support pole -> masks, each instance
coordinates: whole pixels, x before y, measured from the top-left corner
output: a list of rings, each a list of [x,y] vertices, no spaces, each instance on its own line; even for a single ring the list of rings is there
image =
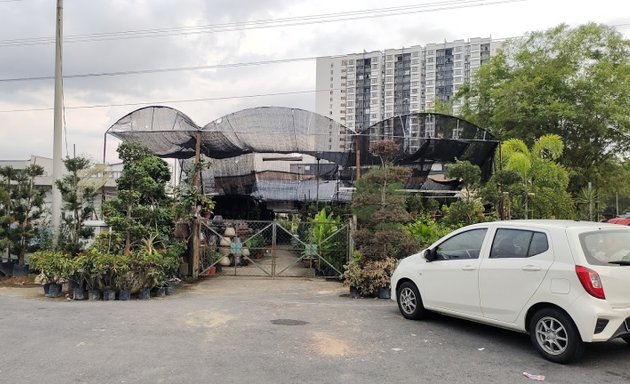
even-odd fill
[[[319,213],[319,194],[320,174],[320,159],[321,158],[317,157],[317,167],[316,190],[316,209]]]
[[[101,211],[103,206],[105,202],[106,197],[105,194],[105,190],[106,184],[109,178],[109,175],[107,171],[106,158],[107,131],[104,135],[103,142],[103,155],[102,160],[103,172],[103,176],[104,182],[101,188]]]
[[[360,138],[359,134],[355,134],[354,138],[355,150],[355,182],[359,180],[361,176],[361,162],[360,158],[361,158],[360,142]]]
[[[195,205],[192,233],[193,237],[192,242],[193,242],[192,257],[192,278],[198,278],[199,274],[200,258],[201,238],[200,211],[199,207]],[[197,131],[196,136],[195,159],[195,164],[194,168],[195,172],[194,179],[194,186],[199,192],[201,184],[201,178],[200,176],[201,170],[199,166],[201,159],[201,133]]]
[[[61,207],[62,199],[60,190],[56,187],[56,182],[62,178],[63,169],[62,154],[62,129],[63,103],[62,60],[63,34],[63,0],[57,0],[56,15],[56,38],[55,61],[55,77],[54,100],[54,126],[53,149],[52,194],[51,218],[53,229],[53,243],[56,244],[60,232],[61,212]]]

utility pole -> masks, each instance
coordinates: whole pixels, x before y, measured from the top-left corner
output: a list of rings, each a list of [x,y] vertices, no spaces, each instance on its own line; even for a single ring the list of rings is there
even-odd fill
[[[61,179],[63,171],[62,152],[62,122],[63,106],[62,59],[63,37],[63,0],[57,0],[56,14],[55,75],[54,102],[54,133],[53,144],[52,205],[51,209],[53,232],[53,241],[55,245],[60,231],[61,211],[61,193],[56,185],[56,181]]]
[[[200,248],[201,250],[201,229],[200,208],[197,204],[194,208],[195,211],[192,226],[192,248],[191,273],[192,277],[196,279],[199,275],[199,271],[201,255]],[[201,177],[201,169],[200,165],[201,159],[201,132],[197,132],[195,138],[196,142],[195,151],[195,164],[193,168],[195,172],[194,179],[194,188],[201,192],[201,186],[202,182]]]

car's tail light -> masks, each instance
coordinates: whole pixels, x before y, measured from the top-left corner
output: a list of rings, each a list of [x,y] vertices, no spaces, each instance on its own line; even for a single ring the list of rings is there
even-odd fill
[[[575,267],[577,275],[582,285],[587,292],[594,297],[601,299],[605,299],[605,295],[602,283],[598,273],[588,268],[579,265]]]

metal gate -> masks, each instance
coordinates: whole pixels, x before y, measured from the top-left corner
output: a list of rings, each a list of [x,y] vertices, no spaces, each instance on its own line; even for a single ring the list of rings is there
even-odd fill
[[[350,229],[348,223],[324,222],[299,222],[287,220],[261,221],[227,220],[220,223],[202,223],[201,274],[206,274],[210,271],[220,271],[221,275],[244,276],[291,277],[311,277],[316,276],[341,278],[343,274],[343,266],[348,262],[351,252]]]

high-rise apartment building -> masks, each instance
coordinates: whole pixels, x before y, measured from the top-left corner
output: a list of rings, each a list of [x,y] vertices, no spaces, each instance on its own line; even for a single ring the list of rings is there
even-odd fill
[[[488,38],[472,38],[467,41],[463,40],[414,46],[408,48],[392,49],[331,57],[321,57],[316,60],[316,112],[332,119],[353,130],[360,131],[388,118],[432,110],[438,101],[450,102],[460,86],[471,81],[475,71],[493,55],[501,44]],[[414,117],[403,123],[404,129],[409,132],[411,149],[418,146],[418,122]],[[384,132],[371,132],[372,135],[387,136],[393,134],[385,123],[380,129]],[[340,149],[348,149],[351,144],[342,136],[338,144]],[[460,105],[453,103],[453,113],[458,113]]]

